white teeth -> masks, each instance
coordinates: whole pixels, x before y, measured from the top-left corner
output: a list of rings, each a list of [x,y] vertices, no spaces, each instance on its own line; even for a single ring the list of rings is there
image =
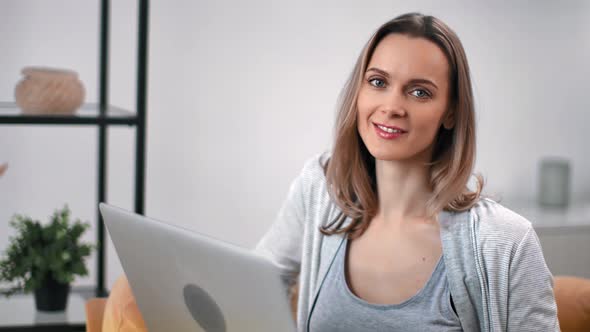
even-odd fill
[[[388,132],[389,133],[401,133],[401,131],[396,129],[393,129],[378,125],[378,127],[384,131]]]

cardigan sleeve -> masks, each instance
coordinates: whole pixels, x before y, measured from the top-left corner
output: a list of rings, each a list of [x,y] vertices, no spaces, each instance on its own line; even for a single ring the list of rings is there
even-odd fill
[[[287,291],[295,283],[300,270],[302,248],[303,228],[303,221],[305,217],[304,196],[304,178],[303,173],[293,180],[288,191],[286,199],[283,202],[273,223],[256,245],[254,251],[260,255],[267,259],[277,267]]]
[[[531,331],[560,331],[557,315],[557,310],[553,288],[553,278],[544,259],[539,241],[534,230],[531,226],[515,250],[509,269],[509,287],[507,331],[516,331],[520,332]]]

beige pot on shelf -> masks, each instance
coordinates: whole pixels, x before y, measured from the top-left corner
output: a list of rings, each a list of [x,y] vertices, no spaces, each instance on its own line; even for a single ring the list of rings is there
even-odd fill
[[[38,115],[53,114],[67,115],[75,113],[83,103],[85,94],[85,89],[76,72],[71,70],[45,67],[26,67],[22,69],[23,78],[17,84],[15,90],[15,99],[17,104],[24,114],[34,114]]]

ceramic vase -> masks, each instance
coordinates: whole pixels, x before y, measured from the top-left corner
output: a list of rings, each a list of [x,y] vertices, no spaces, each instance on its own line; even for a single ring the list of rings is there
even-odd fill
[[[53,68],[39,67],[27,67],[22,70],[23,77],[16,86],[15,91],[15,95],[16,103],[24,114],[35,114],[39,115],[56,114],[72,114],[82,105],[85,94],[85,89],[76,72],[70,70]]]

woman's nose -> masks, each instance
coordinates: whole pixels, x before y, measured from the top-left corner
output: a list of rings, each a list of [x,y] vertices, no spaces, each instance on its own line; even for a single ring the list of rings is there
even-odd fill
[[[407,115],[405,102],[404,101],[404,96],[402,93],[395,91],[391,91],[385,98],[382,109],[382,113],[386,114],[388,116],[393,116],[402,117]]]

